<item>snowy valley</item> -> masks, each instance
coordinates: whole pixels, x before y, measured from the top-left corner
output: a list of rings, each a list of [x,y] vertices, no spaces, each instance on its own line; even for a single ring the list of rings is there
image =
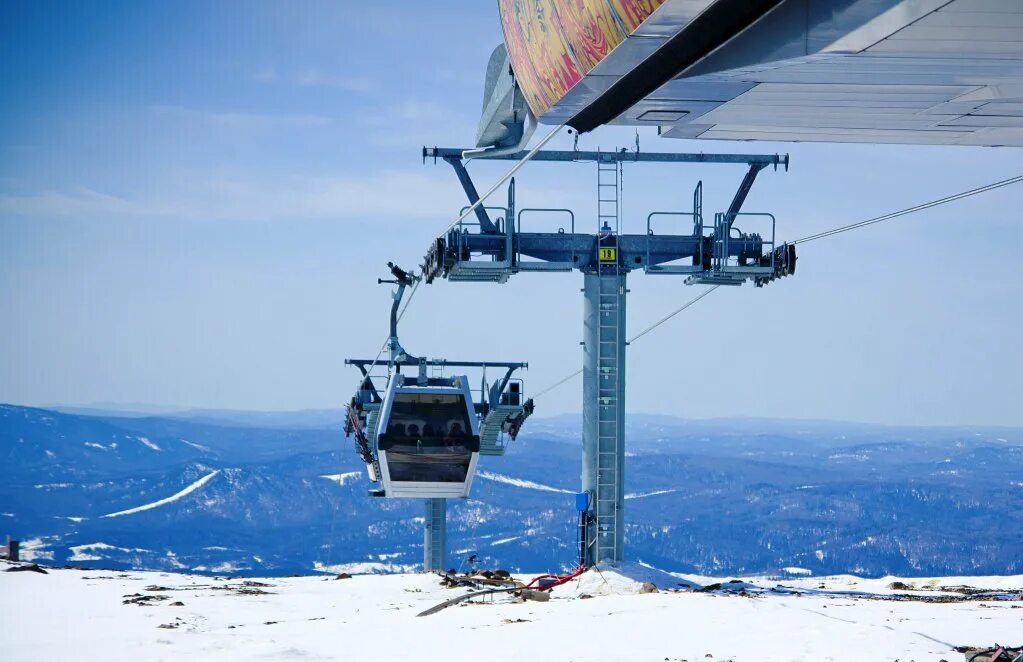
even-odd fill
[[[276,576],[328,567],[336,571],[410,571],[421,563],[421,505],[418,501],[373,499],[360,461],[329,412],[281,416],[228,413],[151,417],[76,414],[0,405],[0,450],[8,471],[0,488],[0,534],[24,540],[23,557],[48,564]],[[1023,573],[1021,518],[1023,507],[1023,432],[1011,429],[901,428],[835,423],[740,420],[698,421],[635,415],[628,430],[627,491],[630,557],[667,570],[708,575],[770,573],[793,576],[850,573],[869,576],[1009,575]],[[574,493],[579,483],[578,418],[536,419],[503,458],[484,458],[470,500],[453,502],[449,515],[450,563],[456,566],[475,552],[487,566],[525,572],[569,568],[575,561]]]

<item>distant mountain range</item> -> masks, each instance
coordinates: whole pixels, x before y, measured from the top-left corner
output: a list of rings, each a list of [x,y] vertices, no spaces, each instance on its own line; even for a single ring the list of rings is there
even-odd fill
[[[25,541],[26,555],[48,563],[117,568],[180,569],[229,574],[277,575],[323,568],[357,570],[406,570],[421,563],[422,503],[416,500],[370,498],[363,465],[340,431],[340,411],[262,413],[202,410],[159,414],[69,408],[59,411],[0,404],[0,450],[5,474],[0,487],[0,532]],[[1023,429],[890,427],[849,423],[739,419],[699,421],[632,413],[627,431],[627,557],[669,570],[713,575],[800,572],[916,576],[1023,573]],[[573,492],[579,488],[579,416],[532,419],[504,458],[483,458],[471,500],[451,502],[449,510],[449,564],[456,566],[472,552],[489,566],[528,571],[562,568],[574,564],[576,535]]]
[[[94,405],[90,406],[54,406],[49,408],[57,412],[107,418],[145,418],[160,417],[241,427],[294,428],[338,428],[343,424],[344,414],[342,410],[326,409],[312,409],[292,411],[261,411],[218,409],[187,409],[142,405],[127,406],[105,405]]]

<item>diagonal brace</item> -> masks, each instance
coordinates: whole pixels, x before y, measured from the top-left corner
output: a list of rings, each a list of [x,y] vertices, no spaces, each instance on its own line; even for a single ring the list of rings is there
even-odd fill
[[[731,203],[725,215],[727,226],[727,230],[730,231],[732,223],[740,211],[758,174],[768,164],[764,163],[751,163],[748,171],[735,194]]]
[[[448,156],[444,156],[444,160],[452,166],[467,196],[470,205],[476,204],[480,199],[477,191],[460,157]],[[481,232],[485,234],[494,234],[498,233],[498,228],[491,220],[484,206],[480,205],[475,208],[475,213],[480,224]]]

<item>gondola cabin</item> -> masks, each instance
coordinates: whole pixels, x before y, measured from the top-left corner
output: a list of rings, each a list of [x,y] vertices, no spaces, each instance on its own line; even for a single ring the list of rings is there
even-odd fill
[[[376,448],[382,486],[385,494],[392,497],[455,498],[468,496],[479,456],[480,438],[477,419],[467,379],[463,376],[429,380],[426,386],[397,372],[390,378],[376,423]]]

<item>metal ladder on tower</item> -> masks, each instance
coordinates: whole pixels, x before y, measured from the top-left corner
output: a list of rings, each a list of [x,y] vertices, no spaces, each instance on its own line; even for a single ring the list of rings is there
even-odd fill
[[[597,200],[598,204],[597,211],[598,233],[605,225],[614,229],[617,234],[620,230],[620,200],[619,196],[620,184],[620,163],[616,160],[605,160],[598,156],[597,163]]]
[[[433,571],[444,571],[446,560],[445,556],[446,544],[446,500],[442,498],[424,498],[425,510],[424,543],[424,570],[428,572]]]
[[[598,378],[597,435],[598,439],[596,506],[597,547],[595,557],[598,561],[619,558],[617,523],[620,485],[620,425],[619,416],[621,343],[623,339],[619,337],[621,327],[620,310],[621,292],[620,270],[616,259],[613,269],[602,265],[599,279]],[[621,223],[620,178],[620,162],[606,163],[598,160],[598,221],[600,232],[605,227],[611,228],[618,237]]]

